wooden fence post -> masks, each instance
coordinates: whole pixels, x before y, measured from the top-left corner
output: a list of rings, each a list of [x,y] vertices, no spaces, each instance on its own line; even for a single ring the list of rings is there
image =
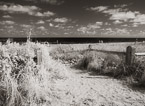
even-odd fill
[[[42,61],[42,51],[41,50],[37,50],[37,65],[41,65]]]
[[[126,50],[126,64],[129,65],[130,65],[134,62],[135,58],[135,48],[134,48],[130,46],[128,46]]]
[[[92,45],[90,43],[88,46],[88,50],[92,50]]]

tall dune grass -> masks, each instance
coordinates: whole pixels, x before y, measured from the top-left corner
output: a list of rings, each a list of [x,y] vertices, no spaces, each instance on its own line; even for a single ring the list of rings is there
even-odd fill
[[[57,79],[66,79],[68,75],[67,76],[67,71],[63,65],[55,61],[49,56],[49,52],[50,48],[48,46],[38,43],[33,43],[29,41],[26,43],[21,45],[18,43],[9,43],[2,45],[0,45],[0,106],[47,106],[51,105],[52,100],[55,100],[57,95],[54,92],[52,88],[53,88],[54,84]],[[36,51],[39,50],[42,52],[42,62],[39,66],[34,60],[34,57],[36,57]]]

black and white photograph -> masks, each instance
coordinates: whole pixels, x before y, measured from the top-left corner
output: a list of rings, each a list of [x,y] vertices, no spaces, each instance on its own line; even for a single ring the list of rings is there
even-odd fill
[[[145,0],[0,0],[0,106],[145,106]]]

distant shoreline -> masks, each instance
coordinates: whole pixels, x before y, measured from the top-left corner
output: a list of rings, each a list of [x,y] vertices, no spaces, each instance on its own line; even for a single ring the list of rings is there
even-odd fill
[[[62,44],[77,43],[101,43],[116,42],[141,42],[145,41],[145,38],[77,38],[79,37],[75,38],[59,38],[61,37],[55,38],[55,37],[53,38],[31,38],[32,42],[38,42],[36,41],[41,42],[47,42],[57,44]],[[6,42],[7,40],[8,39],[12,40],[10,41],[19,42],[26,42],[27,40],[27,38],[7,38],[6,37],[4,38],[0,38],[0,42]]]

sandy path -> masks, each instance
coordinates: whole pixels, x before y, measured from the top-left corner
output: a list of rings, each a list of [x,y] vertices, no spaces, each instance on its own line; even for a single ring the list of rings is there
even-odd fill
[[[66,80],[59,80],[56,84],[56,88],[59,89],[57,93],[57,94],[60,98],[59,97],[59,102],[55,102],[57,103],[57,106],[145,106],[145,93],[142,93],[138,91],[133,90],[125,85],[123,85],[122,81],[121,81],[111,78],[104,76],[90,76],[89,74],[85,73],[78,73],[80,72],[79,70],[71,69],[69,67],[69,70],[70,78]]]

